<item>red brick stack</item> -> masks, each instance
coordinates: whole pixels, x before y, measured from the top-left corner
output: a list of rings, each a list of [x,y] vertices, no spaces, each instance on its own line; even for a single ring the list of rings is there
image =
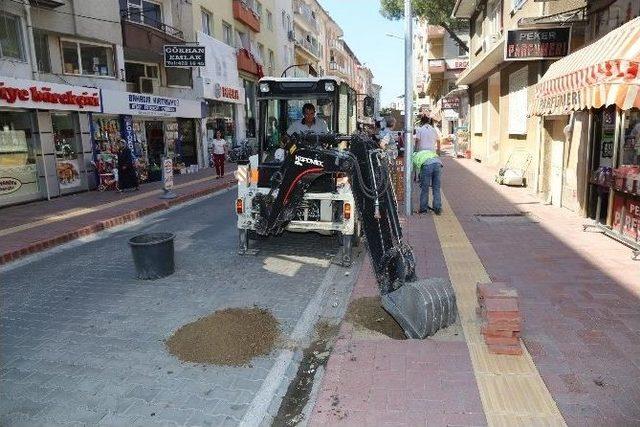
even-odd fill
[[[519,342],[521,327],[521,318],[518,303],[518,292],[504,283],[477,283],[477,293],[479,308],[478,313],[483,321],[481,332],[490,351],[497,354],[522,355],[522,349]]]

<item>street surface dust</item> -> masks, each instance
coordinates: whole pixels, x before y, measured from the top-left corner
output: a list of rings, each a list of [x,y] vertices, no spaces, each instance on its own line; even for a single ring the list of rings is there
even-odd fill
[[[403,340],[407,338],[399,324],[383,309],[380,297],[362,297],[350,302],[347,309],[346,320],[352,323],[356,326],[380,333],[393,339]]]
[[[255,307],[252,308],[230,308],[215,312],[183,326],[176,331],[166,342],[168,351],[182,361],[189,362],[222,365],[239,366],[246,365],[255,357],[270,354],[279,336],[279,323],[269,311]]]

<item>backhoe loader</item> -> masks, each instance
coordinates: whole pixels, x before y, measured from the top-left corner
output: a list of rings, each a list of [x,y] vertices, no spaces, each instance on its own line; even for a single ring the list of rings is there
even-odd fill
[[[239,235],[239,254],[250,253],[249,243],[250,237],[279,235],[285,231],[314,231],[324,233],[341,233],[343,240],[342,262],[349,265],[351,259],[351,243],[361,232],[370,255],[383,306],[401,326],[409,338],[424,338],[455,322],[457,313],[454,294],[450,283],[443,279],[416,280],[414,252],[403,238],[391,176],[391,161],[372,136],[356,131],[356,93],[337,78],[262,78],[258,85],[259,116],[258,153],[249,159],[249,163],[238,167],[238,197],[236,201]],[[327,123],[325,132],[290,132],[293,121],[302,120],[302,106],[310,104],[315,107],[316,119]],[[373,115],[373,99],[367,96],[363,101],[365,116]],[[274,153],[280,148],[280,156]]]

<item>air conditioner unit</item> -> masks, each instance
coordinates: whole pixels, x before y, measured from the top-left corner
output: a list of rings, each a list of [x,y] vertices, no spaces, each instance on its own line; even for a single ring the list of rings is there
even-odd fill
[[[140,77],[139,82],[139,87],[140,93],[146,93],[151,94],[155,93],[159,85],[158,78]]]

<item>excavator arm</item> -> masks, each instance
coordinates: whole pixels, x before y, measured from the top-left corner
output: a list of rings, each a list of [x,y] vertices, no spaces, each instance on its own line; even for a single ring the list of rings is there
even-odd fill
[[[280,234],[294,217],[306,191],[314,180],[326,174],[346,174],[349,179],[384,308],[394,317],[410,338],[422,338],[455,321],[455,298],[450,286],[416,281],[414,256],[411,247],[404,241],[390,171],[390,162],[385,152],[379,148],[376,142],[365,134],[357,134],[347,137],[329,135],[294,135],[290,138],[288,154],[280,169],[271,176],[271,192],[254,198],[254,206],[260,214],[256,226],[256,233],[263,235]],[[427,308],[436,304],[436,317],[429,317]],[[338,150],[337,146],[342,142],[348,143],[346,149]]]

